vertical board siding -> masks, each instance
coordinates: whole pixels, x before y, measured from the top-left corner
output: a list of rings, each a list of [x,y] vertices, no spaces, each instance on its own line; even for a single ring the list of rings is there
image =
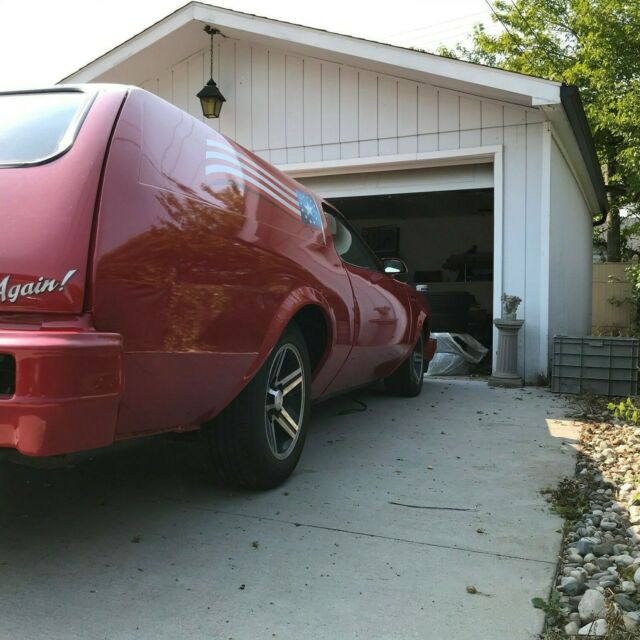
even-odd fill
[[[452,91],[438,91],[438,117],[439,135],[438,146],[439,150],[456,149],[460,148],[460,96]]]
[[[482,128],[502,127],[504,125],[504,121],[503,117],[504,109],[503,105],[490,101],[483,100],[481,106],[481,124]]]
[[[481,101],[478,99],[470,98],[466,96],[461,96],[459,105],[460,111],[460,130],[480,129],[481,125]]]
[[[459,143],[461,148],[479,146],[481,145],[481,100],[464,96],[460,96],[460,136]]]
[[[517,125],[526,124],[526,113],[525,109],[505,106],[503,112],[504,122],[504,126],[510,126]]]
[[[286,129],[286,147],[293,148],[303,147],[304,143],[303,88],[303,62],[302,58],[291,56],[287,56],[285,61],[286,67],[285,123]]]
[[[398,81],[394,78],[383,76],[378,76],[378,135],[380,139],[397,137],[398,133]]]
[[[199,99],[197,98],[197,94],[202,88],[205,82],[204,71],[204,55],[202,51],[188,59],[187,88],[187,111],[192,115],[203,121],[204,120]]]
[[[188,111],[189,104],[188,95],[188,62],[185,61],[173,68],[173,87],[172,92],[174,104],[183,110]]]
[[[543,152],[542,146],[543,134],[541,123],[526,127],[526,188],[525,231],[526,237],[524,298],[527,302],[524,311],[524,318],[529,330],[525,332],[524,354],[531,375],[539,374],[544,376],[546,373],[544,363],[540,363],[540,337],[546,329],[542,322],[541,288],[543,277],[542,243],[543,231],[541,220],[543,171],[541,159]]]
[[[268,90],[269,112],[269,149],[277,149],[286,147],[286,77],[285,54],[277,51],[270,50],[268,54]]]
[[[311,59],[303,59],[303,100],[304,122],[304,146],[309,147],[322,144],[322,119],[321,115],[322,97],[321,64],[319,61]],[[305,160],[308,161],[307,155],[305,152]]]
[[[378,110],[377,105],[378,83],[378,78],[376,74],[366,71],[360,71],[358,80],[359,84],[358,99],[358,136],[361,141],[368,141],[377,140],[378,136]],[[375,153],[377,153],[377,144]]]
[[[528,246],[526,231],[527,193],[526,126],[512,126],[504,129],[504,184],[510,186],[504,190],[503,203],[503,244],[502,249],[503,265],[509,265],[503,269],[502,284],[504,293],[520,297],[522,301],[519,313],[526,318],[528,313],[528,301],[525,294],[527,252],[536,248]],[[529,332],[524,331],[518,335],[521,364],[525,369],[528,365],[524,341]]]
[[[398,82],[398,136],[412,136],[417,134],[418,128],[417,112],[418,104],[418,84],[401,80]]]
[[[418,136],[406,136],[398,138],[398,154],[409,153],[416,153],[418,150]]]
[[[222,92],[226,100],[221,112],[219,120],[220,126],[220,132],[233,138],[236,136],[236,97],[235,93],[236,87],[236,41],[226,38],[221,41],[219,48],[219,54],[218,58],[219,62],[218,82],[224,89]]]
[[[252,51],[250,46],[245,43],[238,42],[236,46],[236,64],[235,89],[236,111],[235,115],[236,123],[236,131],[235,138],[238,143],[249,148],[253,147],[252,136],[253,129],[252,124]]]
[[[170,102],[173,102],[173,69],[169,69],[163,71],[158,77],[158,96]]]
[[[341,67],[339,72],[340,80],[340,142],[354,142],[358,140],[358,71],[349,67]]]
[[[339,66],[333,63],[327,62],[322,62],[321,69],[321,139],[323,144],[335,143],[339,142],[339,135],[340,79]]]
[[[142,83],[142,87],[168,100],[265,157],[282,159],[288,163],[412,153],[507,144],[507,132],[511,127],[535,125],[544,121],[544,115],[539,110],[511,105],[425,84],[323,60],[290,54],[243,41],[226,38],[218,43],[214,51],[214,76],[227,101],[218,120],[204,120],[196,95],[209,76],[209,52],[206,48]]]
[[[439,132],[444,133],[458,131],[460,128],[460,96],[452,91],[438,91],[438,114]]]
[[[251,83],[252,81],[251,111],[252,133],[252,146],[253,150],[265,150],[269,148],[269,102],[268,98],[269,76],[269,65],[268,54],[267,50],[255,49],[252,52]],[[225,88],[222,87],[223,95]]]
[[[438,93],[436,89],[430,86],[421,84],[418,88],[418,134],[433,134],[438,132]]]

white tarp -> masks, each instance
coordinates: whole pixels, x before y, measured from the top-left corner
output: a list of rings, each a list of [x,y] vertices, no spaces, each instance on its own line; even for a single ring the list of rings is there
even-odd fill
[[[469,334],[449,333],[435,333],[431,336],[437,340],[437,350],[428,367],[427,375],[436,376],[442,376],[465,375],[469,373],[471,365],[477,365],[484,357],[489,350]]]

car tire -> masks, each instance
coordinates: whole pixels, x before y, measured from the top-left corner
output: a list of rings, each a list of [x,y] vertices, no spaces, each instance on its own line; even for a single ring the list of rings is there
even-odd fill
[[[276,487],[286,480],[294,470],[302,451],[307,429],[310,407],[311,382],[310,361],[307,346],[299,328],[293,323],[286,330],[259,371],[240,394],[207,428],[214,471],[219,481],[228,486],[250,489],[268,489]]]
[[[414,397],[420,394],[423,386],[424,370],[424,337],[421,333],[417,342],[409,356],[398,368],[393,374],[384,380],[386,392],[392,395],[406,397]]]

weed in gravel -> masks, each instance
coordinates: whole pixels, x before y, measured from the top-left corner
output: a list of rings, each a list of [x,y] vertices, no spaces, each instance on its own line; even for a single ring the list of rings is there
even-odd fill
[[[553,590],[550,595],[548,601],[546,601],[541,598],[533,598],[532,603],[534,607],[543,611],[545,615],[545,619],[546,623],[549,627],[557,624],[561,622],[565,613],[561,605],[559,591]]]
[[[541,490],[541,494],[545,496],[551,505],[551,510],[570,521],[579,519],[589,509],[589,490],[585,483],[581,482],[574,478],[564,478],[556,488],[546,488]]]

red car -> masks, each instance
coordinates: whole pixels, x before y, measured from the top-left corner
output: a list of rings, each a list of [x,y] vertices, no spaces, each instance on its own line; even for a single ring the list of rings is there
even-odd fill
[[[181,110],[147,92],[134,87],[89,85],[0,94],[0,445],[30,456],[48,456],[104,446],[125,438],[205,427],[218,475],[227,482],[248,487],[273,487],[293,471],[303,446],[311,401],[382,379],[390,393],[413,397],[421,391],[424,368],[436,348],[429,336],[428,310],[419,294],[390,274],[405,270],[399,259],[382,264],[338,211],[277,169]]]

